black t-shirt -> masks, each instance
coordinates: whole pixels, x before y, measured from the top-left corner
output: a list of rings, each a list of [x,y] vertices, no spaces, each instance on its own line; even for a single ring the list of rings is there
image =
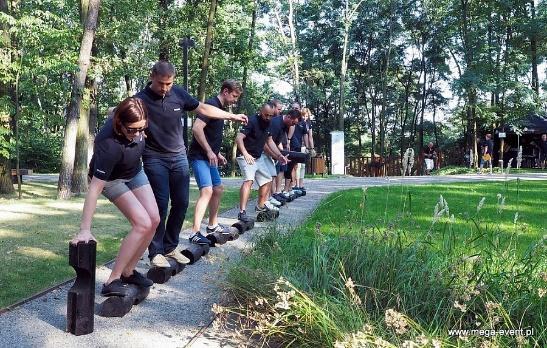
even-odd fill
[[[486,140],[486,139],[481,142],[481,148],[482,154],[488,153],[486,154],[492,155],[493,153],[493,147],[494,145],[492,140]],[[486,147],[487,148],[486,153],[484,149],[484,148]]]
[[[262,155],[264,146],[267,140],[270,135],[269,128],[270,122],[264,121],[262,119],[258,114],[250,117],[248,123],[239,131],[246,136],[243,141],[246,149],[249,154],[255,158],[258,158]],[[238,150],[238,155],[242,155],[239,149]]]
[[[148,127],[146,131],[146,144],[144,156],[158,156],[185,153],[185,146],[183,138],[183,112],[195,110],[199,105],[199,101],[192,97],[183,89],[177,86],[173,86],[172,88],[163,98],[150,89],[150,82],[146,88],[135,95],[143,100],[148,110]]]
[[[213,152],[218,155],[220,151],[222,143],[222,139],[224,124],[224,119],[212,119],[203,115],[199,114],[196,117],[206,123],[204,130],[205,137]],[[195,137],[193,137],[188,154],[189,159],[195,159],[208,160],[207,154]],[[205,103],[216,107],[220,109],[225,110],[217,96],[207,99]]]
[[[436,152],[435,147],[431,147],[427,146],[424,148],[424,152],[425,158],[427,158],[432,159],[436,157]]]
[[[274,143],[277,145],[281,144],[286,145],[287,141],[287,137],[286,134],[288,130],[288,129],[283,121],[283,116],[280,115],[273,118],[270,122],[269,130],[272,137]]]
[[[142,169],[141,156],[145,147],[145,141],[142,133],[132,141],[130,141],[122,135],[115,134],[113,127],[113,119],[108,119],[95,138],[94,147],[94,153],[90,163],[88,176],[94,176],[101,180],[110,181],[117,179],[131,179]]]
[[[307,121],[302,120],[302,121],[295,125],[294,133],[293,134],[290,141],[290,147],[291,151],[301,151],[301,147],[303,146],[303,136],[308,133],[308,126],[306,122]]]

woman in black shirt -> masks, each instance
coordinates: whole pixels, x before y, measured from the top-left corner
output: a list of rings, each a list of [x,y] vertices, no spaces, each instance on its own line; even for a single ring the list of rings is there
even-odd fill
[[[128,283],[140,286],[150,286],[154,283],[135,270],[136,265],[141,256],[148,246],[159,222],[159,214],[155,199],[149,183],[141,165],[141,156],[144,149],[144,131],[147,125],[147,110],[141,99],[130,97],[121,102],[115,110],[112,118],[107,121],[95,139],[94,152],[90,165],[89,174],[90,182],[83,209],[80,231],[71,242],[75,244],[80,241],[87,242],[95,239],[91,232],[91,222],[97,203],[98,197],[101,193],[117,206],[120,211],[125,215],[131,224],[131,231],[123,240],[113,269],[110,276],[103,286],[102,294],[106,296],[125,296]]]

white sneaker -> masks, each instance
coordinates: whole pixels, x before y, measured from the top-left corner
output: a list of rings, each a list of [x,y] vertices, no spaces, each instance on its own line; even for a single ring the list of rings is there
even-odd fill
[[[284,191],[281,193],[284,197],[289,198],[290,198],[290,193],[285,191]]]
[[[151,266],[154,267],[165,268],[169,268],[170,266],[169,262],[167,260],[164,255],[160,254],[155,255],[150,262]]]
[[[277,207],[281,206],[282,205],[281,202],[280,202],[276,199],[274,197],[270,197],[269,202],[273,205]]]
[[[266,200],[265,205],[269,210],[275,211],[279,211],[279,208],[278,208],[268,201],[267,202]]]
[[[187,257],[182,254],[179,247],[178,247],[169,253],[164,256],[166,257],[170,257],[174,259],[180,264],[188,264],[191,262],[190,261]]]

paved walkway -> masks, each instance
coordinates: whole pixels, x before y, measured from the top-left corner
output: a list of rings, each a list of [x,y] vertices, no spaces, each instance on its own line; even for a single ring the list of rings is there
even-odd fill
[[[242,250],[251,246],[254,236],[269,226],[263,223],[257,223],[254,229],[244,234],[237,240],[216,248],[212,248],[208,256],[190,266],[164,284],[155,284],[151,290],[149,297],[123,318],[105,318],[95,315],[95,331],[88,335],[77,337],[65,332],[67,291],[71,285],[63,286],[10,311],[0,315],[0,347],[129,347],[133,348],[157,346],[162,347],[238,347],[242,342],[234,342],[210,326],[214,316],[211,310],[212,305],[222,301],[222,280],[225,272],[231,261],[239,257]],[[281,214],[275,223],[285,227],[298,225],[315,209],[318,203],[325,195],[340,190],[355,187],[399,184],[402,180],[408,184],[420,184],[471,181],[502,180],[504,176],[466,176],[389,178],[355,178],[351,177],[307,180],[308,194],[281,208]],[[110,271],[107,267],[102,266],[97,269],[96,277],[97,283],[96,290],[99,295],[101,285],[107,278]],[[235,221],[236,208],[222,214],[221,222],[229,224]],[[547,180],[547,173],[519,175],[523,180]],[[228,186],[240,186],[241,179],[226,179],[224,183]],[[142,272],[148,267],[142,261],[139,267]],[[96,302],[102,302],[103,298],[97,294]],[[185,230],[183,237],[188,234]]]

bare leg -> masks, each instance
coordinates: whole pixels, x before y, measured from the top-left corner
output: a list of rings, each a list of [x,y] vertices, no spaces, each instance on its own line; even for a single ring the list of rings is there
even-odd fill
[[[192,231],[196,232],[200,231],[201,225],[201,221],[203,220],[207,207],[210,203],[213,192],[213,188],[209,186],[203,187],[200,191],[200,195],[196,203],[194,215]]]
[[[263,184],[265,185],[260,186],[258,196],[258,204],[256,204],[260,207],[263,207],[265,203],[269,196],[270,183]]]
[[[127,218],[131,224],[132,228],[128,235],[123,239],[112,271],[106,283],[107,284],[116,279],[120,278],[121,275],[130,276],[135,268],[136,264],[146,249],[154,235],[157,226],[160,220],[157,206],[150,185],[146,185],[132,191],[125,193],[116,199],[114,203]]]
[[[240,189],[240,211],[242,211],[246,210],[246,208],[248,200],[252,186],[253,182],[252,180],[247,180],[249,181],[244,181]]]
[[[209,226],[213,226],[217,224],[218,216],[218,212],[222,195],[224,190],[224,186],[221,185],[213,187],[212,194],[212,196],[209,203]]]

